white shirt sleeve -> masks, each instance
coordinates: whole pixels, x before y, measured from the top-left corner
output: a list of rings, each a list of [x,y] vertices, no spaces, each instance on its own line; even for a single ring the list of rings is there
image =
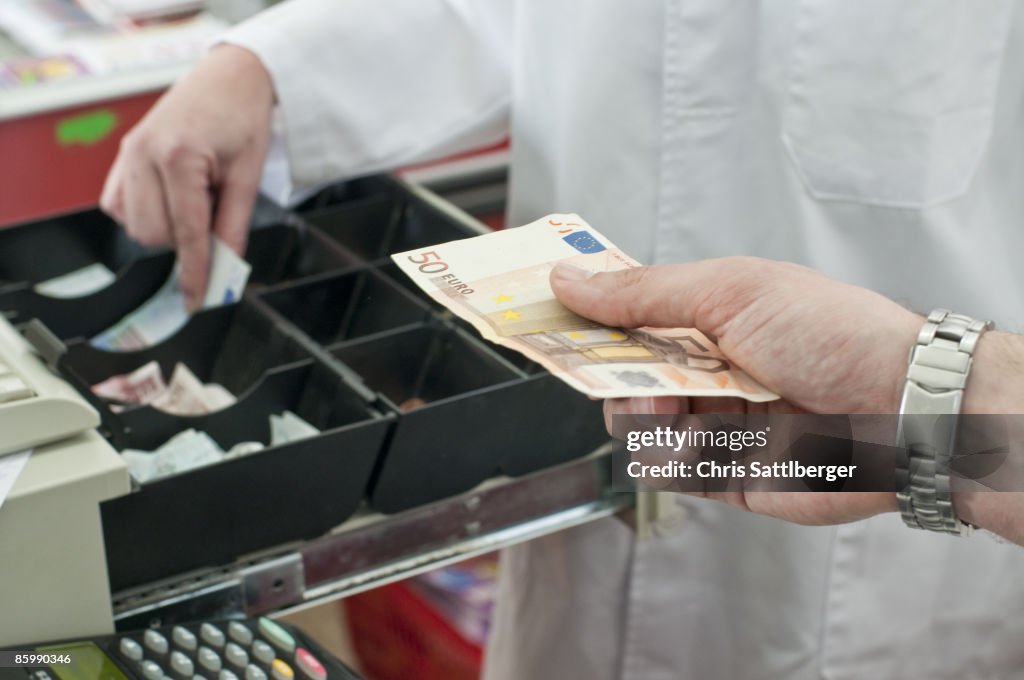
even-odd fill
[[[512,46],[513,21],[511,0],[291,0],[262,13],[226,32],[223,41],[248,48],[259,56],[273,79],[279,106],[278,123],[283,131],[290,178],[297,189],[431,159],[499,141],[507,134],[511,93],[510,54]]]

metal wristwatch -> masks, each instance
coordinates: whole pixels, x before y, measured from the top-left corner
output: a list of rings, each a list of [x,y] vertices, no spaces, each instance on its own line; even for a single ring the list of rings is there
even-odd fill
[[[897,441],[901,451],[897,466],[897,502],[904,521],[910,527],[959,535],[966,533],[968,526],[958,519],[953,507],[950,485],[950,466],[963,393],[973,360],[973,354],[980,335],[992,326],[991,322],[978,320],[938,308],[930,313],[910,353],[908,371],[900,408]]]

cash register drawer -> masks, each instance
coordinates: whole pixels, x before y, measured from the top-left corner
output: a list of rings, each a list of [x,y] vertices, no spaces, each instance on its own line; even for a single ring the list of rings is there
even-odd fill
[[[487,343],[413,287],[386,257],[390,252],[476,235],[461,219],[381,175],[329,187],[291,214],[277,214],[253,230],[246,257],[254,269],[243,301],[198,313],[173,336],[154,346],[134,352],[109,352],[92,347],[86,338],[103,328],[80,318],[99,311],[83,304],[50,310],[23,305],[25,298],[4,293],[100,260],[120,276],[109,288],[122,288],[123,274],[136,263],[167,255],[140,251],[94,211],[63,217],[59,233],[79,250],[72,260],[11,263],[0,249],[0,273],[9,283],[0,290],[0,309],[24,321],[34,312],[60,338],[42,349],[49,362],[102,412],[102,432],[115,447],[151,450],[187,427],[205,431],[225,449],[241,441],[268,441],[268,415],[289,409],[321,430],[320,435],[139,485],[133,493],[104,503],[101,509],[111,584],[115,591],[201,568],[220,566],[281,544],[318,536],[345,522],[364,501],[379,512],[394,513],[462,493],[495,475],[522,475],[587,454],[606,441],[600,404],[587,399],[522,357]],[[91,394],[90,385],[156,360],[166,375],[182,360],[202,380],[220,383],[239,398],[235,405],[204,416],[175,416],[147,406],[117,412]],[[38,223],[12,229],[26,240],[53,227]],[[104,320],[114,322],[134,304],[112,304],[118,313],[103,310]],[[79,240],[76,224],[91,235]],[[163,281],[151,273],[154,291]]]
[[[360,504],[392,419],[371,409],[333,371],[317,362],[308,360],[268,371],[258,386],[233,406],[212,415],[178,419],[176,425],[204,430],[226,450],[243,441],[270,442],[269,416],[288,409],[319,429],[321,434],[144,484],[138,492],[104,502],[101,508],[111,585],[115,590],[201,567],[223,565],[249,553],[287,542],[321,536],[350,517]]]
[[[208,433],[225,451],[242,442],[270,443],[269,417],[289,410],[321,431],[319,435],[142,484],[138,492],[105,502],[101,508],[111,585],[118,589],[197,568],[227,563],[240,556],[280,543],[320,536],[352,515],[364,498],[371,475],[394,417],[380,412],[337,371],[310,356],[298,342],[248,301],[196,313],[182,329],[163,342],[139,351],[114,352],[97,349],[82,339],[70,341],[55,359],[59,372],[101,412],[103,433],[117,449],[154,450],[176,434],[189,428]],[[219,383],[238,398],[236,404],[212,413],[194,416],[175,415],[147,405],[119,411],[92,394],[89,387],[113,375],[126,374],[151,361],[157,361],[168,376],[177,362],[184,362],[201,381]]]
[[[52,332],[61,338],[94,335],[111,325],[154,295],[170,274],[174,263],[173,253],[145,249],[129,239],[116,223],[98,210],[90,210],[0,230],[0,310],[15,324],[35,318],[42,320]],[[72,298],[53,297],[36,291],[35,285],[99,263],[116,276],[113,283],[91,294]]]
[[[529,376],[474,337],[454,326],[432,323],[332,346],[331,352],[354,370],[371,388],[377,390],[388,407],[400,415],[370,494],[371,507],[388,514],[463,493],[489,478],[502,473],[517,476],[564,461],[594,449],[606,440],[598,403],[590,402],[548,374]]]
[[[174,265],[174,254],[168,250],[144,248],[128,238],[122,228],[98,209],[55,217],[0,230],[0,310],[15,324],[39,318],[57,338],[66,339],[94,336],[112,325],[153,296],[168,278]],[[258,288],[328,272],[348,269],[359,260],[325,235],[265,200],[260,200],[254,212],[254,224],[245,256],[251,265],[250,288]],[[38,284],[97,264],[102,265],[114,275],[112,283],[95,292],[74,297],[54,297],[35,290]]]

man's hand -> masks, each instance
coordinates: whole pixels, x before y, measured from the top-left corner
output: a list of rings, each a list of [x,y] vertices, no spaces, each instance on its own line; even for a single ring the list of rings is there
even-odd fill
[[[652,266],[586,276],[587,272],[562,265],[555,269],[550,282],[559,300],[574,312],[606,325],[622,327],[695,327],[716,337],[725,355],[768,388],[781,395],[791,407],[815,413],[897,413],[907,364],[907,355],[924,319],[882,296],[865,289],[837,282],[803,266],[754,258],[736,257],[685,264]]]
[[[783,401],[755,404],[735,399],[695,398],[622,399],[606,401],[605,410],[609,428],[612,414],[759,412],[803,411],[828,414],[897,413],[907,366],[907,354],[924,320],[884,297],[867,290],[838,282],[802,266],[753,258],[729,258],[688,264],[655,266],[592,275],[576,267],[557,266],[550,280],[559,301],[577,313],[606,325],[622,327],[693,327],[715,336],[724,354],[753,377],[783,397]],[[752,511],[805,524],[829,524],[849,521],[896,509],[894,493],[829,493],[730,492],[704,494]]]
[[[205,292],[208,277],[211,231],[241,255],[244,251],[253,203],[257,197],[263,164],[269,141],[274,95],[272,80],[257,57],[246,49],[222,44],[166,93],[140,123],[125,136],[102,193],[100,207],[124,225],[129,236],[146,245],[174,245],[181,265],[181,284],[190,308],[198,307]]]

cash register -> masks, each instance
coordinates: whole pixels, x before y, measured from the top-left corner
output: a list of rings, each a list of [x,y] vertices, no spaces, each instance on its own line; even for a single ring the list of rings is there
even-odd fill
[[[256,209],[246,259],[253,269],[242,300],[196,313],[176,334],[151,347],[129,351],[100,350],[89,341],[154,295],[173,269],[173,252],[140,248],[98,210],[88,210],[0,230],[0,366],[12,367],[0,384],[21,385],[18,399],[0,399],[0,418],[18,438],[0,430],[4,450],[33,446],[33,452],[0,510],[0,646],[113,634],[150,626],[173,645],[175,630],[153,602],[176,602],[176,625],[263,612],[342,592],[326,583],[329,575],[347,569],[346,590],[397,577],[401,568],[424,568],[430,561],[395,547],[429,540],[435,564],[613,513],[625,504],[606,492],[604,469],[589,462],[606,441],[599,403],[590,401],[529,361],[482,341],[475,332],[417,291],[391,263],[387,254],[479,234],[482,227],[423,191],[390,176],[375,176],[330,186],[293,211],[262,203]],[[149,406],[120,409],[93,394],[90,386],[156,361],[166,372],[184,361],[201,380],[220,383],[238,398],[232,406],[200,416],[174,415]],[[149,451],[188,428],[206,433],[225,451],[242,442],[260,442],[266,447],[253,454],[143,482],[131,477],[120,452],[129,449]],[[109,284],[77,298],[49,295],[40,284],[97,263],[112,273]],[[112,663],[128,677],[157,675],[155,667],[125,664],[135,647],[114,637],[89,647],[93,664]],[[271,446],[268,416],[289,410],[316,428],[318,435]],[[81,677],[57,668],[57,678]],[[158,658],[162,673],[174,659]],[[145,637],[131,639],[147,650]]]

